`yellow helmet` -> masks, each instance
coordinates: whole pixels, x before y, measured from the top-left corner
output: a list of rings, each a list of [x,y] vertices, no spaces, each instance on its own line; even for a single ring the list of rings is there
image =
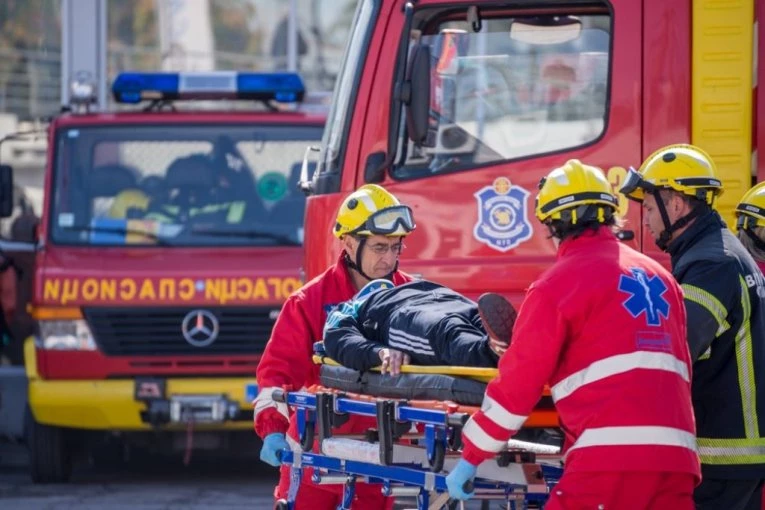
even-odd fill
[[[751,229],[759,227],[765,227],[765,181],[750,189],[742,198],[736,208],[737,224],[737,229]]]
[[[713,160],[706,152],[695,146],[687,144],[676,144],[667,146],[656,151],[645,160],[638,171],[631,169],[624,181],[621,191],[628,198],[642,203],[646,192],[652,192],[658,189],[670,189],[698,199],[712,207],[715,198],[723,193],[722,183]]]
[[[407,206],[401,204],[395,196],[377,184],[367,184],[350,194],[343,202],[338,213],[333,233],[338,239],[348,234],[363,236],[379,235],[392,236],[407,236],[415,229],[415,225],[411,209]]]
[[[594,204],[603,206],[614,211],[618,208],[618,198],[613,194],[612,187],[599,168],[583,164],[579,160],[573,159],[568,161],[562,166],[554,169],[540,182],[539,191],[536,200],[535,213],[540,222],[545,223],[551,220],[562,220],[564,211],[569,211],[570,217],[565,219],[573,224],[577,224],[577,213],[575,209],[582,205]],[[603,208],[599,208],[597,219],[601,222],[605,222],[605,213]]]
[[[129,209],[134,209],[145,210],[148,208],[149,200],[148,196],[139,189],[131,188],[122,191],[116,195],[107,213],[108,218],[121,219],[126,218]]]

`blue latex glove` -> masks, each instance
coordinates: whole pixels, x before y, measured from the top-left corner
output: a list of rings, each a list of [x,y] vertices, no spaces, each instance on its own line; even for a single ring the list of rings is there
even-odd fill
[[[264,462],[273,466],[277,467],[281,465],[281,462],[277,456],[277,452],[278,452],[284,449],[290,449],[285,437],[285,434],[276,432],[267,435],[264,439],[262,448],[260,452],[260,459]]]
[[[473,491],[467,493],[464,489],[465,482],[472,481],[475,476],[477,471],[477,467],[461,458],[446,478],[446,482],[450,497],[454,499],[462,500],[466,500],[470,498],[474,495]]]

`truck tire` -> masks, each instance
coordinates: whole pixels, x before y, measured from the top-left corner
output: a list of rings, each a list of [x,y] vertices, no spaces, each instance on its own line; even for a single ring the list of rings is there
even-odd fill
[[[27,407],[26,415],[27,441],[30,457],[30,472],[33,483],[64,483],[70,480],[72,464],[71,452],[66,440],[65,429],[44,425],[36,422],[31,410]]]

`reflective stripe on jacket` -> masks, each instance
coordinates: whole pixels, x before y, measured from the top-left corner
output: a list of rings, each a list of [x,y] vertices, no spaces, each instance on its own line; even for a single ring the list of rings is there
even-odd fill
[[[688,321],[688,340],[694,364],[692,386],[699,449],[703,474],[711,478],[744,479],[765,478],[765,423],[765,372],[765,280],[757,265],[740,241],[729,231],[716,212],[710,211],[700,217],[669,246],[674,274],[684,290]]]

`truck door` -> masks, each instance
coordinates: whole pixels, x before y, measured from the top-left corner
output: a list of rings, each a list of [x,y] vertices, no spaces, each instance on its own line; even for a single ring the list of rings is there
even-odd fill
[[[357,155],[347,146],[346,158],[356,157],[356,187],[377,177],[370,170],[369,156],[395,138],[396,150],[392,165],[377,179],[413,209],[418,230],[408,238],[400,267],[473,296],[485,291],[497,291],[519,302],[525,289],[552,261],[556,252],[546,230],[534,217],[534,202],[540,179],[552,169],[573,158],[601,167],[617,189],[626,167],[641,161],[641,3],[625,0],[601,4],[546,3],[543,9],[516,8],[492,3],[470,2],[418,2],[413,11],[404,86],[390,86],[401,64],[394,51],[381,53],[369,95],[357,98],[355,111],[368,111]],[[397,48],[406,22],[406,14],[392,14],[384,35],[383,47]],[[622,201],[621,208],[628,232],[639,233],[639,208]],[[416,96],[422,95],[422,82],[428,81],[426,130],[416,123]],[[370,121],[373,112],[387,111],[378,106],[387,104],[393,88],[389,111],[395,112],[398,98],[410,98],[399,119],[384,114]],[[390,139],[387,122],[396,122]]]

